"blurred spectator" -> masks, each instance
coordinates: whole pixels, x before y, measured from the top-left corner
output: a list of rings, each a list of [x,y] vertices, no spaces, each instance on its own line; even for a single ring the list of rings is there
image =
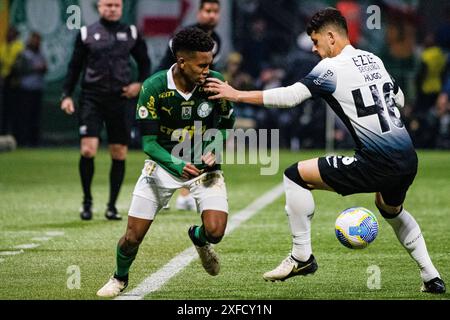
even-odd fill
[[[402,89],[405,95],[406,99],[414,100],[415,95],[414,88],[415,90],[414,81],[418,63],[418,59],[415,53],[416,45],[416,34],[418,23],[417,16],[413,9],[402,11],[396,8],[386,8],[387,12],[386,39],[387,46],[383,49],[379,56],[383,61],[386,67],[390,72],[391,75]]]
[[[320,57],[312,52],[312,48],[313,44],[309,36],[304,32],[298,36],[297,40],[297,44],[290,52],[286,58],[285,62],[285,66],[286,74],[283,80],[283,85],[289,85],[298,81],[308,74],[320,60]]]
[[[3,82],[2,110],[0,110],[1,119],[0,128],[0,134],[12,134],[13,116],[14,109],[20,96],[19,91],[19,79],[15,67],[17,59],[24,48],[24,44],[19,38],[19,33],[17,29],[11,26],[8,31],[7,38],[5,43],[0,43],[0,76],[2,80],[0,82]]]
[[[449,97],[447,94],[443,94],[438,98],[435,110],[435,114],[439,120],[438,122],[439,124],[437,129],[438,133],[437,135],[435,148],[450,149],[450,108]]]
[[[256,108],[257,129],[278,129],[280,134],[279,147],[282,148],[289,148],[291,132],[290,130],[291,122],[299,118],[292,115],[294,109],[288,110],[261,108]],[[262,69],[259,77],[256,82],[256,88],[259,90],[266,90],[282,86],[282,79],[284,78],[285,74],[284,70],[277,68],[267,67]]]
[[[221,58],[222,41],[219,35],[215,30],[220,20],[221,9],[220,0],[200,0],[200,4],[197,13],[197,23],[186,27],[198,27],[210,35],[215,44],[213,51],[214,60],[210,67],[211,69],[215,70],[217,64]],[[172,45],[172,39],[168,42],[168,47],[165,54],[155,72],[168,69],[176,62],[176,60],[172,52],[171,43]]]
[[[424,129],[422,133],[426,138],[426,148],[450,149],[450,108],[448,96],[445,92],[439,95],[434,108],[430,110],[424,122]]]
[[[229,82],[233,86],[238,88],[242,88],[244,90],[250,90],[253,86],[254,79],[247,73],[242,70],[242,61],[243,59],[241,54],[237,52],[231,52],[228,56],[226,63],[225,69],[223,73],[225,80]]]
[[[362,30],[361,32],[361,27],[363,26],[361,13],[362,13],[361,5],[357,1],[353,0],[343,0],[336,3],[336,7],[346,19],[347,23],[349,40],[353,46],[358,46],[360,41]]]
[[[45,84],[44,76],[47,71],[47,63],[43,55],[40,50],[41,42],[41,35],[33,31],[29,37],[26,48],[17,61],[17,69],[20,76],[20,87],[21,93],[20,102],[16,107],[16,111],[14,114],[14,120],[13,133],[19,146],[37,147],[40,141],[40,129],[41,115],[43,91]]]
[[[280,135],[284,141],[281,145],[285,145],[294,151],[303,148],[319,148],[324,146],[325,106],[324,102],[319,99],[306,101],[298,108],[286,110],[282,110],[280,117],[281,123],[284,126]],[[309,36],[304,32],[297,37],[296,45],[291,51],[286,59],[286,74],[283,80],[283,85],[287,86],[298,81],[307,75],[320,60],[319,56],[312,52],[312,48],[313,44]]]
[[[252,90],[254,87],[254,80],[249,74],[241,70],[242,64],[242,55],[237,52],[233,52],[228,55],[226,63],[225,70],[223,71],[223,75],[226,81],[236,88],[240,88],[240,90]],[[248,104],[236,103],[234,109],[237,117],[235,125],[236,128],[255,128],[255,110],[257,107]]]
[[[258,78],[262,69],[269,64],[269,60],[268,62],[271,53],[267,37],[266,39],[267,31],[267,24],[265,20],[260,17],[256,17],[251,24],[251,30],[243,40],[241,51],[243,58],[243,70],[248,73],[254,78]]]
[[[441,24],[439,26],[437,30],[436,37],[436,41],[438,45],[447,51],[450,51],[450,6],[447,6],[443,11],[443,20]]]
[[[426,115],[435,103],[439,93],[441,92],[443,84],[442,84],[445,72],[447,61],[447,56],[440,47],[437,46],[435,42],[434,34],[430,33],[426,36],[424,43],[425,48],[420,57],[420,67],[416,77],[417,94],[415,112],[419,115]]]

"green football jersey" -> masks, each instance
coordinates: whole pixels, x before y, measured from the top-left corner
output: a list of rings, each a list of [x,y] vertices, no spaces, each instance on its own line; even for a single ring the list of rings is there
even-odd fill
[[[190,158],[189,162],[193,163],[200,169],[204,169],[205,165],[196,163],[194,148],[194,130],[196,130],[197,139],[200,132],[202,137],[207,129],[228,129],[233,127],[234,121],[233,104],[225,100],[208,100],[209,95],[202,86],[198,86],[189,94],[184,94],[176,89],[171,70],[163,70],[153,75],[144,82],[140,94],[135,118],[148,129],[142,130],[141,135],[156,135],[158,144],[169,153],[175,155],[172,151],[175,146],[185,141],[187,134],[190,138],[191,147],[189,156],[183,154],[181,158]],[[180,170],[167,165],[167,163],[160,163],[155,155],[149,154],[151,158],[173,174],[180,175]],[[223,76],[219,72],[211,71],[209,76],[223,80]],[[202,139],[201,147],[203,152],[205,147],[210,143],[209,139]]]

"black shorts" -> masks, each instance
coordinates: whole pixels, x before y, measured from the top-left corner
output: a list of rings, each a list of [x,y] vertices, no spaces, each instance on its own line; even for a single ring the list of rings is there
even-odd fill
[[[131,127],[130,111],[132,108],[128,99],[115,95],[100,95],[88,93],[82,93],[80,100],[78,113],[79,123],[79,132],[80,138],[89,137],[99,137],[104,126],[106,125],[108,144],[117,144],[128,145],[130,141]]]
[[[412,183],[417,172],[417,164],[407,171],[397,171],[390,169],[383,170],[379,167],[375,169],[373,163],[361,157],[330,156],[319,158],[318,164],[321,177],[324,182],[338,193],[344,196],[359,193],[367,193],[380,192],[386,204],[392,206],[399,206],[404,202],[408,188]]]

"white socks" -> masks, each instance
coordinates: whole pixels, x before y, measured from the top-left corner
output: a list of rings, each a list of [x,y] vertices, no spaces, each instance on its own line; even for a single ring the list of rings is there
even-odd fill
[[[293,240],[292,255],[295,259],[303,262],[308,260],[312,254],[311,241],[311,220],[313,216],[315,208],[314,200],[311,192],[297,184],[284,175],[283,180],[286,197],[286,211]],[[395,218],[389,219],[385,219],[391,226],[400,242],[411,256],[417,263],[420,269],[420,273],[423,281],[426,282],[436,277],[440,277],[429,256],[424,239],[419,226],[416,221],[404,208]]]
[[[426,282],[436,277],[441,277],[432,263],[427,251],[426,245],[419,226],[415,219],[405,210],[403,209],[397,217],[390,219],[385,219],[392,227],[397,237],[400,242],[411,256],[417,263],[420,269],[421,276],[423,281]]]
[[[283,179],[286,198],[286,210],[293,239],[292,256],[296,259],[303,262],[308,260],[312,253],[311,244],[311,220],[314,214],[315,206],[312,194],[309,190],[303,188],[284,175]]]

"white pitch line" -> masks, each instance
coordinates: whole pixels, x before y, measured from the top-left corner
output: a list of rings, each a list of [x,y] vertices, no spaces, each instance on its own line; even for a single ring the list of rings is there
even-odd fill
[[[48,241],[53,238],[50,237],[35,237],[30,240],[35,241]]]
[[[12,247],[15,249],[32,249],[36,248],[40,246],[40,244],[30,243],[32,244],[25,244],[19,245]]]
[[[63,231],[50,231],[45,233],[46,235],[51,237],[62,236],[65,234]]]
[[[0,251],[0,256],[9,256],[18,255],[24,253],[23,249],[18,251]]]
[[[147,295],[158,290],[173,277],[189,265],[192,261],[198,257],[197,253],[193,245],[176,256],[160,269],[148,277],[135,288],[132,290],[122,295],[115,298],[115,300],[141,300]],[[284,189],[282,184],[280,184],[275,187],[264,194],[242,210],[230,217],[225,234],[228,235],[236,229],[243,223],[249,219],[259,211],[274,201],[283,194]]]

